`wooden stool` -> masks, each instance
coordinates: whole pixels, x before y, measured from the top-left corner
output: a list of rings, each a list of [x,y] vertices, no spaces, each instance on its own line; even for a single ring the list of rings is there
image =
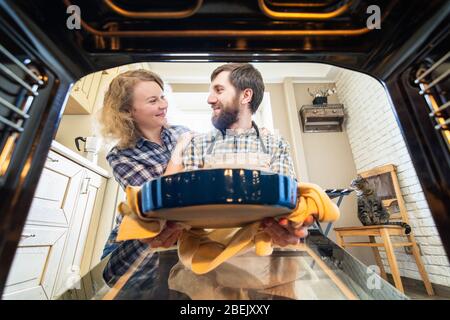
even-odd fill
[[[404,289],[402,283],[397,262],[394,251],[395,247],[410,247],[420,274],[425,286],[428,295],[434,295],[434,291],[430,282],[420,255],[420,252],[412,231],[406,235],[403,227],[394,225],[375,225],[371,226],[362,226],[335,228],[337,244],[343,248],[348,247],[372,247],[376,262],[380,269],[382,277],[387,280],[386,275],[379,251],[380,248],[384,248],[392,274],[396,288],[404,293]],[[363,178],[367,179],[370,185],[376,192],[382,201],[383,206],[390,212],[390,221],[395,220],[408,223],[408,216],[401,192],[396,172],[396,166],[389,164],[359,173]],[[343,237],[355,237],[357,236],[369,236],[369,242],[345,242]],[[406,236],[407,242],[391,242],[391,236]],[[399,213],[392,213],[391,211],[393,206],[397,206]],[[374,237],[380,237],[383,242],[377,243]]]
[[[397,262],[393,248],[410,246],[420,274],[425,286],[428,295],[434,295],[434,291],[430,282],[422,261],[419,250],[419,249],[412,234],[406,235],[408,242],[392,242],[390,236],[396,236],[405,235],[402,226],[379,225],[381,226],[369,226],[353,227],[335,228],[337,244],[343,248],[350,247],[372,247],[376,262],[380,269],[382,278],[387,281],[387,278],[379,251],[380,246],[385,249],[386,254],[392,274],[396,288],[404,293],[404,289],[402,283]],[[344,237],[353,237],[356,236],[368,236],[371,242],[344,242]],[[376,236],[381,237],[383,243],[378,243],[374,240]]]

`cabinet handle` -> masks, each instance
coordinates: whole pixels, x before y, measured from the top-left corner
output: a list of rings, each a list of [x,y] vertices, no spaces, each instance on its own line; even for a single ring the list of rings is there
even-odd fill
[[[91,179],[92,178],[88,177],[83,180],[83,184],[81,190],[81,194],[86,194],[88,193],[88,189],[90,185],[90,181]]]
[[[26,238],[31,238],[35,237],[35,234],[23,234],[22,233],[21,238],[28,239]]]
[[[51,156],[47,156],[47,160],[49,160],[51,162],[59,162],[59,159],[55,159],[50,157]]]

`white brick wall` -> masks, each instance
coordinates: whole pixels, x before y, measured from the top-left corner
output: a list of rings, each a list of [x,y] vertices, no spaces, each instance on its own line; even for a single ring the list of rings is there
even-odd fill
[[[341,69],[337,75],[336,83],[339,100],[343,103],[347,114],[346,128],[357,171],[364,171],[380,165],[391,163],[397,166],[399,182],[405,201],[414,235],[422,250],[424,264],[432,282],[446,286],[450,286],[450,267],[433,220],[404,141],[384,89],[382,85],[374,79],[364,74]],[[421,280],[412,255],[406,254],[403,248],[397,248],[395,251],[402,277],[403,276]],[[382,253],[384,263],[387,267],[387,261],[383,252]],[[387,272],[390,268],[386,267]]]

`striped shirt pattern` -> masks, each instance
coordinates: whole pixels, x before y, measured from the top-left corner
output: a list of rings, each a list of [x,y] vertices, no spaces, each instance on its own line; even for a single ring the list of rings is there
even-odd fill
[[[258,137],[257,131],[254,127],[245,131],[237,132],[234,130],[226,130],[225,134],[219,130],[215,129],[208,133],[195,135],[183,153],[183,164],[186,171],[202,169],[205,165],[205,158],[207,158],[211,144],[214,143],[212,150],[212,156],[222,156],[225,160],[228,155],[233,153],[242,154],[267,154],[269,161],[269,171],[296,179],[290,152],[290,147],[287,141],[279,135],[260,132],[264,146],[262,146],[261,141]]]

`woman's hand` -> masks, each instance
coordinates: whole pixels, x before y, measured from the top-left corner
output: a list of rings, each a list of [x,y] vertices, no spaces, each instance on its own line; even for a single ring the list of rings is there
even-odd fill
[[[192,132],[184,132],[177,141],[177,143],[172,153],[171,160],[174,164],[182,164],[182,159],[183,153],[184,151],[191,141],[193,137],[194,133]]]
[[[182,232],[183,227],[176,223],[168,221],[165,228],[161,232],[159,235],[153,238],[143,239],[139,241],[149,244],[153,248],[160,248],[158,247],[168,248],[176,244]]]
[[[164,175],[168,175],[177,173],[183,171],[183,166],[182,162],[183,154],[184,151],[191,141],[193,137],[193,132],[187,132],[183,134],[182,134],[178,140],[176,145],[172,152],[171,158],[164,173]]]
[[[285,218],[281,218],[278,222],[272,218],[268,218],[264,219],[262,225],[264,231],[268,233],[271,237],[273,243],[282,247],[292,244],[298,244],[300,239],[306,238],[308,234],[308,227],[313,224],[315,218],[311,215],[305,219],[303,223],[298,224],[294,224],[294,223]]]

